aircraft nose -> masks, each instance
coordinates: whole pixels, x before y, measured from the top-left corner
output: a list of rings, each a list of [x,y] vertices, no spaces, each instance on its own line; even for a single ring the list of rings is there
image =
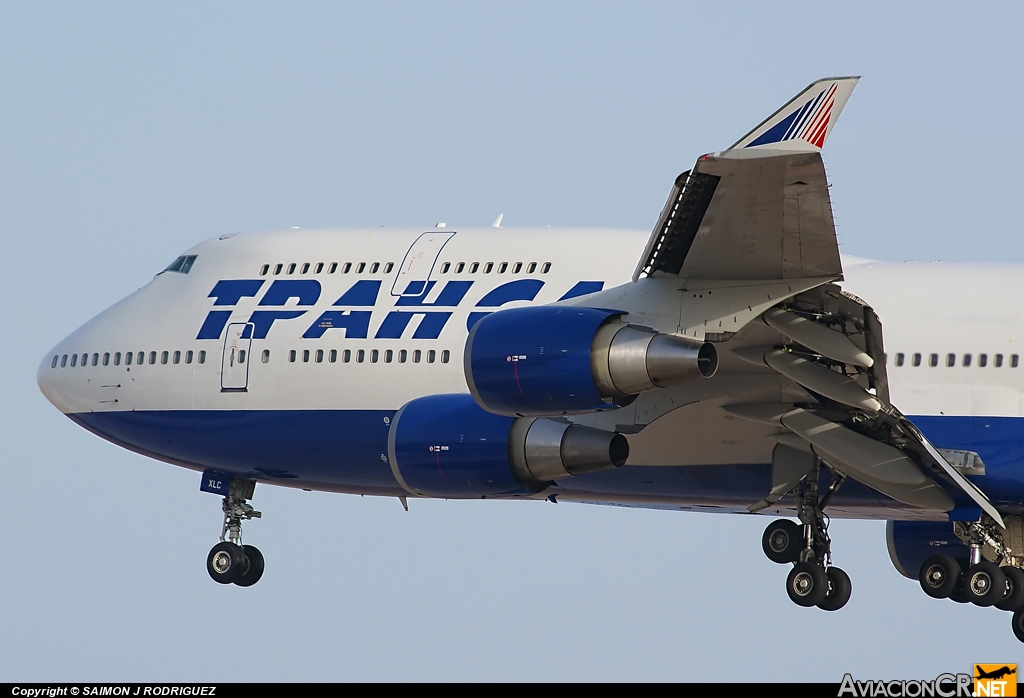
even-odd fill
[[[52,404],[64,413],[68,412],[67,405],[62,395],[60,370],[62,356],[66,365],[67,357],[60,350],[60,344],[43,357],[37,371],[37,385],[44,396]]]

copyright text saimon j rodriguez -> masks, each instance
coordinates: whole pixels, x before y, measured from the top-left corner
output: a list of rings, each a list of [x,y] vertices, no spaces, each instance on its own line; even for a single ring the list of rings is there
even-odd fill
[[[13,686],[10,694],[19,698],[54,698],[65,696],[216,696],[216,686],[142,686],[121,685],[117,686],[65,686],[40,688],[36,687],[32,688]]]

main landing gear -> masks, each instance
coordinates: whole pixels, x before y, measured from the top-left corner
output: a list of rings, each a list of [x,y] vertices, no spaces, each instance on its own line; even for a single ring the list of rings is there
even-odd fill
[[[261,517],[261,512],[255,510],[246,500],[252,498],[256,482],[232,479],[222,505],[224,520],[219,543],[212,548],[207,558],[207,571],[213,580],[222,584],[233,584],[244,587],[252,586],[261,578],[265,568],[263,554],[254,546],[241,544],[241,528],[243,520]]]
[[[834,473],[832,483],[819,502],[818,479],[819,468],[815,467],[801,482],[795,492],[801,525],[786,519],[779,519],[767,525],[762,538],[762,545],[765,555],[775,563],[794,563],[786,581],[786,589],[791,600],[799,606],[816,607],[828,611],[836,611],[846,605],[852,593],[852,584],[848,575],[841,569],[831,565],[831,543],[828,533],[829,518],[822,511],[845,478]]]
[[[982,607],[992,607],[1012,613],[1012,630],[1019,641],[1024,642],[1024,568],[1024,559],[1006,546],[1000,529],[987,517],[977,522],[953,523],[956,536],[968,545],[970,557],[958,559],[942,554],[933,555],[924,561],[918,575],[921,587],[928,596],[941,599],[947,598],[960,603],[970,603]],[[985,559],[982,552],[987,552],[995,561]]]

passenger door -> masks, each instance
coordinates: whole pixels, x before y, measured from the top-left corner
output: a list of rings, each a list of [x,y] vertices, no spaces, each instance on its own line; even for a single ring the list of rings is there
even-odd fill
[[[248,370],[253,329],[254,325],[250,323],[231,323],[227,326],[222,356],[221,387],[221,392],[247,392]]]

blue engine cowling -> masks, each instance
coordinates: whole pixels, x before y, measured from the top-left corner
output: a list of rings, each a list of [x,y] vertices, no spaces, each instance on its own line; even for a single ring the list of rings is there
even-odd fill
[[[945,522],[888,521],[886,529],[886,541],[891,561],[899,573],[911,579],[918,579],[920,569],[924,561],[933,555],[940,554],[948,555],[956,559],[969,559],[969,550],[954,533],[952,523]]]
[[[450,498],[510,497],[537,493],[557,479],[601,471],[623,465],[628,457],[628,443],[622,435],[560,420],[507,417],[490,413],[478,406],[470,394],[445,394],[422,397],[409,402],[396,413],[389,428],[389,461],[393,474],[403,488],[414,495]]]
[[[465,373],[471,392],[478,403],[490,412],[509,415],[552,415],[581,413],[617,407],[606,402],[595,384],[591,365],[592,345],[599,329],[610,317],[621,314],[613,310],[568,306],[540,306],[504,310],[487,315],[475,325],[468,338],[465,351]]]

